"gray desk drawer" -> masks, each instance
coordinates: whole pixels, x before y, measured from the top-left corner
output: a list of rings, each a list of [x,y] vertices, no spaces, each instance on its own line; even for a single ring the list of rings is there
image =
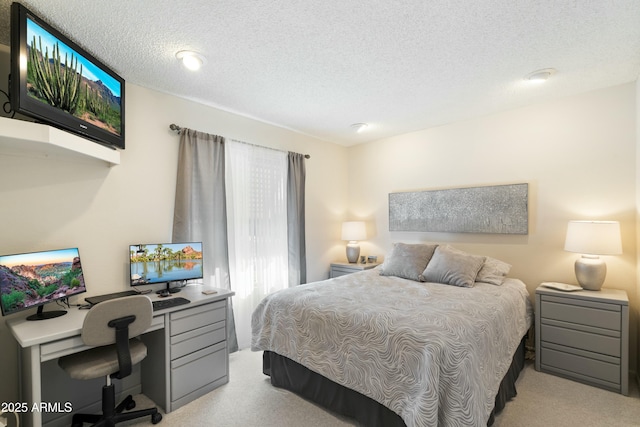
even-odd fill
[[[581,377],[588,377],[609,382],[613,385],[620,385],[621,376],[620,365],[606,362],[576,355],[554,350],[543,346],[541,349],[541,364],[545,367],[554,367],[566,371],[565,374],[573,373]]]
[[[91,348],[90,346],[86,346],[80,335],[75,336],[56,341],[49,342],[41,345],[41,362],[55,359],[71,354],[86,350]],[[164,316],[160,316],[152,318],[152,323],[149,329],[146,330],[145,333],[155,330],[160,329],[164,327]]]
[[[226,339],[226,322],[219,322],[181,334],[177,335],[171,337],[171,360],[173,360],[193,352],[223,341]]]
[[[174,401],[218,379],[227,375],[227,358],[226,341],[225,341],[175,360],[171,362],[171,400]]]
[[[170,335],[172,336],[225,320],[226,314],[226,301],[220,301],[218,302],[204,305],[176,312],[170,314],[171,318],[170,323]]]
[[[620,331],[621,327],[621,313],[619,305],[609,304],[598,304],[599,306],[609,308],[606,309],[563,303],[548,301],[550,297],[542,296],[545,302],[542,306],[541,317],[545,318],[558,320],[596,327]]]
[[[548,325],[543,323],[540,327],[542,340],[566,346],[612,356],[620,357],[621,349],[621,341],[619,337],[608,336]]]
[[[86,350],[91,348],[90,346],[86,346],[80,335],[68,338],[43,344],[40,346],[41,356],[41,362],[59,358],[66,355]]]
[[[152,322],[150,328],[145,332],[155,331],[153,330],[163,329],[165,326],[165,315],[158,315],[160,316],[155,316],[152,318]]]

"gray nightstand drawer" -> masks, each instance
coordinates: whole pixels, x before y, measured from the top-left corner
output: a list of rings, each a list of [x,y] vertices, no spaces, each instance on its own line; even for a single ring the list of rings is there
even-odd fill
[[[339,267],[332,267],[331,270],[331,278],[333,278],[337,277],[354,273],[356,270],[347,268]]]
[[[536,354],[535,365],[537,370],[550,373],[623,394],[628,396],[629,370],[629,300],[625,291],[604,288],[599,291],[580,290],[573,292],[566,292],[549,288],[542,283],[536,290],[535,327]]]
[[[612,356],[620,357],[621,346],[621,342],[620,338],[595,334],[581,331],[542,324],[541,326],[542,340],[566,346]]]
[[[544,318],[553,319],[580,324],[619,331],[621,327],[621,313],[619,305],[609,304],[598,304],[599,308],[570,304],[565,298],[563,303],[553,302],[552,297],[542,296],[545,302],[542,306],[541,317]]]
[[[360,264],[356,263],[339,263],[337,262],[330,265],[330,278],[334,278],[349,274],[367,270],[372,269],[381,264],[377,263]]]
[[[567,374],[571,373],[578,374],[581,378],[585,376],[609,382],[612,386],[620,384],[620,377],[621,373],[619,364],[613,364],[551,349],[543,347],[541,349],[541,363],[545,368],[552,367],[562,369]]]

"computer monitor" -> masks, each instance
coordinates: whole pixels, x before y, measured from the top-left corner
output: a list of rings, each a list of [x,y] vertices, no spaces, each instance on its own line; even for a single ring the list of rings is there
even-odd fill
[[[0,256],[0,305],[3,317],[27,309],[37,307],[37,312],[27,317],[28,320],[41,320],[57,317],[66,314],[66,310],[43,311],[44,304],[66,299],[71,296],[86,292],[84,277],[78,248],[68,248],[55,250],[7,255]]]
[[[130,282],[131,286],[166,284],[166,287],[156,292],[162,295],[179,292],[179,288],[170,286],[174,283],[203,278],[203,265],[202,242],[187,242],[183,243],[141,244],[130,245],[129,249],[130,259]]]

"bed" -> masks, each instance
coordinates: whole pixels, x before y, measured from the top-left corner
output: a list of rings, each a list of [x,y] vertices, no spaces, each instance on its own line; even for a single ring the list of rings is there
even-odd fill
[[[275,386],[287,388],[332,410],[372,426],[486,426],[492,423],[493,415],[515,392],[514,384],[524,360],[523,340],[532,323],[532,308],[525,285],[519,280],[505,277],[510,265],[494,259],[468,254],[448,246],[399,244],[394,248],[381,267],[280,291],[267,296],[254,311],[252,319],[252,351],[263,351],[263,369]]]

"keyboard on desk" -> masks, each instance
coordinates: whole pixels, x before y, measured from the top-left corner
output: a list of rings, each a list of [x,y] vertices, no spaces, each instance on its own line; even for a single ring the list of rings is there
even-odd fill
[[[152,301],[154,311],[170,308],[181,305],[188,304],[192,301],[182,297],[174,297],[172,298],[164,299],[160,300],[156,300]]]

